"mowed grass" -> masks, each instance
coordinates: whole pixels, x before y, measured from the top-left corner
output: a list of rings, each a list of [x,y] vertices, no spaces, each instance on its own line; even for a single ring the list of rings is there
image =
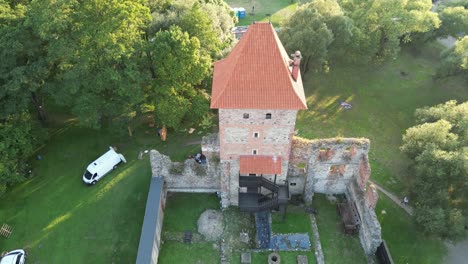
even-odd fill
[[[33,176],[23,183],[10,189],[0,200],[0,223],[7,223],[14,228],[13,233],[8,239],[0,238],[0,251],[24,248],[29,254],[28,263],[131,263],[135,261],[137,252],[151,174],[150,164],[146,154],[142,160],[137,159],[139,150],[155,148],[164,153],[172,153],[181,159],[190,153],[195,146],[184,143],[193,138],[177,136],[177,140],[170,134],[167,142],[161,142],[154,133],[137,132],[131,139],[127,136],[120,138],[105,130],[98,131],[76,127],[72,123],[57,129],[45,148],[37,152],[43,156],[42,160],[33,161]],[[93,187],[82,184],[82,175],[88,164],[104,153],[110,145],[118,147],[118,152],[124,154],[127,160],[127,164],[121,164],[118,168],[107,175]]]
[[[186,193],[169,193],[166,203],[166,207],[164,215],[163,232],[183,232],[188,231],[197,232],[197,221],[201,214],[207,209],[219,209],[220,205],[216,195],[212,194]],[[194,242],[190,244],[186,244],[180,241],[163,241],[159,257],[157,262],[162,264],[183,263],[205,264],[219,263],[220,259],[219,249],[216,242]]]
[[[220,256],[219,251],[212,242],[208,242],[187,244],[171,241],[166,241],[162,246],[160,254],[158,259],[158,263],[165,264],[185,263],[196,264],[215,264],[220,262]]]
[[[443,263],[444,256],[446,253],[446,249],[442,241],[436,237],[426,236],[421,233],[418,227],[406,213],[383,194],[379,192],[380,196],[375,210],[382,228],[382,236],[390,250],[393,259],[395,263],[423,263],[430,264]]]
[[[283,213],[272,213],[272,231],[277,234],[282,233],[309,233],[310,238],[312,238],[312,232],[310,220],[308,214],[304,212],[298,212],[296,209],[292,212],[288,212],[283,222]],[[289,207],[288,210],[292,210]],[[293,206],[288,206],[291,207]]]
[[[318,213],[316,217],[316,220],[320,236],[320,239],[326,263],[367,263],[367,258],[361,246],[358,235],[344,235],[341,219],[336,210],[336,205],[329,202],[323,194],[314,194],[313,206],[318,209]]]
[[[213,194],[183,193],[169,193],[166,205],[166,210],[164,216],[164,222],[163,231],[182,232],[189,230],[197,233],[197,220],[204,211],[208,209],[220,209],[219,199]]]
[[[464,81],[460,78],[447,78],[435,81],[432,77],[438,64],[437,55],[439,51],[433,47],[426,48],[421,47],[421,51],[417,53],[406,49],[393,61],[380,65],[345,65],[331,66],[330,73],[317,73],[312,69],[304,75],[304,86],[309,110],[299,111],[296,127],[299,131],[299,136],[311,139],[338,137],[365,137],[370,139],[371,145],[369,156],[372,169],[372,179],[389,189],[400,194],[406,191],[406,185],[402,183],[406,180],[406,162],[399,148],[402,142],[402,135],[406,129],[414,125],[414,112],[417,108],[435,105],[455,98],[460,102],[468,99],[468,90]],[[342,100],[351,103],[353,107],[349,110],[341,109],[339,104]]]
[[[316,263],[314,253],[313,251],[307,252],[300,252],[302,251],[293,252],[279,251],[281,252],[276,252],[280,257],[281,264],[282,263],[290,263],[292,264],[297,263],[297,256],[300,255],[306,255],[308,259],[308,263],[311,264]],[[273,252],[253,252],[252,255],[252,264],[263,264],[268,263],[268,255],[272,253]]]
[[[297,2],[294,0],[292,4],[290,0],[225,0],[228,5],[233,8],[236,7],[241,7],[245,8],[246,12],[246,18],[240,18],[236,26],[243,26],[252,24],[254,20],[255,21],[266,22],[270,21],[275,27],[279,27],[282,21],[283,21],[294,13],[297,7]]]

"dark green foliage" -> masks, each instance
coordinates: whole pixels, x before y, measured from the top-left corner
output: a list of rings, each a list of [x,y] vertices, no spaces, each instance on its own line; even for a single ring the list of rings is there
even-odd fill
[[[436,75],[438,77],[446,77],[452,75],[460,75],[464,77],[468,81],[468,36],[466,36],[456,41],[454,47],[451,48],[441,53],[441,64],[438,69]]]
[[[126,1],[102,0],[100,1],[85,1],[81,3],[73,1],[58,2],[52,1],[38,1],[32,3],[27,21],[47,44],[47,60],[49,65],[54,65],[52,69],[54,76],[45,85],[49,93],[59,104],[69,106],[73,114],[77,115],[81,124],[92,127],[100,127],[105,121],[131,111],[142,101],[143,93],[141,81],[143,78],[140,70],[137,50],[143,45],[143,30],[149,19],[149,10],[142,5],[142,1]]]
[[[305,57],[305,70],[309,63],[309,57],[313,60],[314,64],[320,68],[322,64],[328,61],[344,60],[361,63],[367,63],[371,61],[381,62],[388,59],[394,59],[399,52],[401,43],[407,43],[412,40],[411,35],[415,33],[427,32],[439,27],[440,22],[436,14],[430,11],[431,4],[429,0],[406,1],[402,0],[350,1],[326,0],[318,0],[309,2],[301,6],[297,12],[285,23],[281,37],[287,49],[301,49]]]
[[[190,37],[187,32],[182,32],[179,27],[175,26],[166,31],[161,31],[156,34],[148,44],[147,50],[146,54],[149,62],[149,68],[152,74],[150,88],[147,92],[147,101],[155,106],[155,116],[157,121],[162,125],[172,128],[178,128],[181,124],[185,117],[192,117],[195,121],[201,119],[204,113],[200,112],[200,103],[203,98],[200,91],[197,87],[209,72],[210,65],[210,60],[208,56],[200,54],[200,44],[198,38]],[[192,99],[195,99],[194,104],[192,104]],[[208,102],[205,102],[206,107]]]
[[[32,120],[27,112],[8,116],[0,121],[0,197],[9,185],[23,181],[28,174],[28,158],[32,153],[36,145],[44,139],[40,137],[42,134],[38,125]]]
[[[457,105],[456,101],[451,101],[432,107],[423,108],[415,111],[418,125],[408,129],[403,137],[403,144],[401,149],[411,161],[412,181],[412,192],[414,196],[415,212],[415,219],[426,232],[451,237],[463,235],[463,226],[467,223],[468,185],[468,157],[467,153],[468,139],[468,102]]]

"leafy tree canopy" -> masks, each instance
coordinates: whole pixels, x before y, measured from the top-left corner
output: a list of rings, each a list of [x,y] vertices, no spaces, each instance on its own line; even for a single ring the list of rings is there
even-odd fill
[[[100,127],[102,119],[117,117],[140,103],[143,97],[141,82],[142,78],[138,63],[138,50],[143,44],[144,27],[150,18],[148,9],[144,6],[142,1],[97,0],[89,1],[62,1],[44,0],[46,1],[32,1],[29,15],[27,21],[47,44],[47,63],[52,66],[53,78],[44,84],[48,92],[59,104],[71,107],[73,113],[77,115],[82,124],[93,127]]]
[[[172,1],[160,0],[154,0],[150,6],[153,18],[148,30],[150,36],[160,30],[166,30],[173,25],[178,25],[184,31],[188,33],[192,37],[197,37],[201,44],[202,52],[210,55],[214,58],[219,56],[221,51],[229,47],[233,41],[233,35],[230,30],[234,27],[235,17],[230,10],[230,8],[224,1],[196,0],[176,0]]]
[[[441,64],[437,71],[437,77],[443,77],[453,75],[459,75],[464,76],[467,81],[468,79],[468,36],[464,36],[464,37],[456,41],[454,47],[451,48],[441,53]]]
[[[436,13],[430,11],[432,5],[430,0],[417,0],[413,1],[397,0],[353,1],[337,0],[316,0],[305,3],[285,24],[281,37],[287,48],[298,48],[319,63],[325,61],[341,59],[364,63],[371,61],[382,61],[390,58],[394,58],[399,51],[401,42],[410,42],[412,34],[420,32],[427,32],[439,27],[440,22]],[[322,40],[310,40],[318,37]],[[314,55],[308,49],[314,49]],[[318,45],[308,47],[312,44]]]
[[[401,149],[411,161],[412,181],[412,191],[415,199],[415,218],[425,231],[444,236],[455,237],[462,234],[464,225],[467,225],[468,206],[468,102],[458,104],[454,101],[450,101],[443,104],[416,110],[417,126],[408,129],[403,137],[403,143]]]
[[[167,127],[178,128],[184,119],[191,114],[199,112],[200,105],[199,103],[204,97],[204,110],[208,110],[208,105],[207,100],[202,91],[198,86],[208,74],[211,66],[210,59],[207,55],[203,55],[200,51],[200,43],[197,37],[190,37],[188,33],[182,31],[180,27],[176,26],[172,26],[169,30],[161,31],[156,34],[148,44],[146,52],[152,74],[151,84],[147,94],[147,103],[154,105],[156,119]]]

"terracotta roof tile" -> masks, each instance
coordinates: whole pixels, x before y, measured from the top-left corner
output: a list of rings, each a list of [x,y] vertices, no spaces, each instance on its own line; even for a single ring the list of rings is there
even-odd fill
[[[300,72],[296,81],[292,78],[290,70],[288,66],[289,57],[286,51],[282,45],[272,25],[268,23],[257,23],[249,26],[247,33],[241,39],[226,58],[215,63],[214,67],[212,93],[211,108],[220,109],[307,109],[307,107]]]
[[[277,156],[257,155],[244,155],[240,157],[240,174],[269,174],[267,175],[281,174],[282,170],[282,158]]]

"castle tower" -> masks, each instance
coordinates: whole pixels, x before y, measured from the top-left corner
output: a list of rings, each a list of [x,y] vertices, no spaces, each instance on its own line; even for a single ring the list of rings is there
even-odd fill
[[[220,159],[223,170],[221,183],[223,202],[223,206],[239,204],[239,192],[244,192],[239,185],[239,176],[260,176],[278,183],[283,183],[286,179],[289,159],[297,112],[307,108],[299,67],[300,61],[300,53],[296,51],[291,60],[270,23],[255,23],[249,27],[247,32],[241,39],[226,58],[215,63],[214,67],[211,106],[212,109],[219,109],[219,125]]]

